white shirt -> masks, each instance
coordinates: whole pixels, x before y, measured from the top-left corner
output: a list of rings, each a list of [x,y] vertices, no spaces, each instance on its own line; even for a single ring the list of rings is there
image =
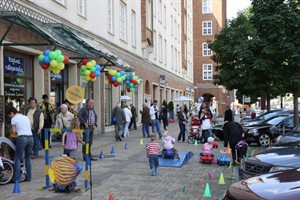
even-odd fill
[[[28,117],[24,115],[20,114],[17,113],[11,120],[11,124],[14,125],[15,125],[17,134],[19,135],[17,136],[26,135],[32,135],[30,121]]]
[[[129,107],[126,107],[123,109],[125,114],[126,120],[126,122],[130,122],[131,120],[132,114],[130,109],[127,108]]]
[[[154,107],[153,104],[150,108],[150,114],[151,120],[155,120],[156,118],[155,114],[157,113],[157,120],[159,116],[159,111],[156,105],[154,109]]]

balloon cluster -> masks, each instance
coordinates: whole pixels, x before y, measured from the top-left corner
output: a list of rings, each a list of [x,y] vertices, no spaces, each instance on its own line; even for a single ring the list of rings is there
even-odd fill
[[[140,79],[139,76],[134,75],[133,73],[129,73],[126,77],[126,88],[127,92],[134,92],[140,83]]]
[[[62,70],[65,68],[65,64],[68,63],[69,59],[67,56],[62,55],[62,52],[59,50],[52,51],[48,49],[46,49],[42,55],[41,53],[38,57],[39,63],[42,69],[51,71],[55,74],[59,74],[61,70]]]
[[[109,68],[107,76],[109,83],[115,86],[116,87],[120,86],[118,85],[123,85],[124,80],[126,79],[126,75],[125,71],[121,70],[123,71],[110,69]]]
[[[101,70],[101,66],[98,64],[97,64],[95,60],[88,61],[87,59],[82,59],[81,62],[80,71],[80,75],[83,76],[86,81],[96,81],[97,77],[98,77],[101,75],[100,68]]]

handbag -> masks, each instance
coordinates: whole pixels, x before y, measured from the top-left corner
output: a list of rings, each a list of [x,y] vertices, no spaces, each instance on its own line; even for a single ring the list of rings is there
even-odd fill
[[[114,125],[115,125],[117,121],[116,116],[117,115],[113,115],[111,119],[111,124]]]

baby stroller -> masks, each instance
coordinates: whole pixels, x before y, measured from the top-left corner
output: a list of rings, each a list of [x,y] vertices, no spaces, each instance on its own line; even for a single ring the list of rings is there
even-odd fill
[[[194,144],[195,140],[202,140],[200,129],[200,120],[196,117],[194,117],[191,121],[190,129],[189,130],[188,143],[193,144]]]
[[[13,180],[14,174],[14,159],[16,147],[15,146],[8,138],[4,137],[0,137],[0,157],[2,165],[1,167],[0,165],[0,185],[3,185],[9,183]],[[26,171],[22,170],[23,165],[21,162],[21,174],[20,181],[24,181],[25,179],[25,172]]]

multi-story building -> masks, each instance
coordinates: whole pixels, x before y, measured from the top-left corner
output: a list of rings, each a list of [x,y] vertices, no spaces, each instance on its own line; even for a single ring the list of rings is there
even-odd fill
[[[137,0],[104,0],[98,1],[70,0],[0,0],[0,78],[0,92],[4,106],[15,105],[20,111],[25,107],[26,101],[31,96],[41,100],[43,94],[49,94],[52,103],[60,105],[66,97],[66,89],[72,85],[78,85],[84,88],[85,93],[84,100],[79,104],[74,106],[78,109],[84,105],[86,99],[91,98],[95,99],[95,110],[99,114],[98,125],[98,132],[103,133],[110,128],[111,110],[120,99],[121,95],[125,94],[131,98],[131,102],[140,110],[144,102],[151,103],[155,98],[160,104],[165,100],[169,102],[178,96],[184,95],[194,99],[193,82],[193,26],[192,22],[193,4],[189,1]],[[64,55],[69,56],[70,60],[65,64],[65,68],[57,75],[41,68],[39,64],[38,55],[43,53],[45,49],[55,50],[60,49]],[[136,91],[128,93],[125,86],[112,86],[105,75],[109,69],[118,69],[133,72],[142,79]],[[93,59],[102,66],[102,75],[94,82],[85,80],[80,74],[80,63],[83,58]],[[7,117],[2,124],[2,128],[8,122]],[[5,113],[5,107],[1,106],[1,113]]]
[[[193,1],[193,29],[194,51],[194,57],[193,55],[194,63],[194,77],[195,99],[196,101],[199,97],[203,97],[205,101],[210,102],[213,109],[213,112],[217,115],[223,115],[226,105],[230,105],[233,101],[233,92],[227,90],[221,85],[214,84],[213,75],[216,73],[214,69],[215,63],[210,59],[213,53],[208,47],[208,41],[214,40],[214,35],[221,31],[225,24],[226,16],[226,0],[200,0],[198,1]]]

